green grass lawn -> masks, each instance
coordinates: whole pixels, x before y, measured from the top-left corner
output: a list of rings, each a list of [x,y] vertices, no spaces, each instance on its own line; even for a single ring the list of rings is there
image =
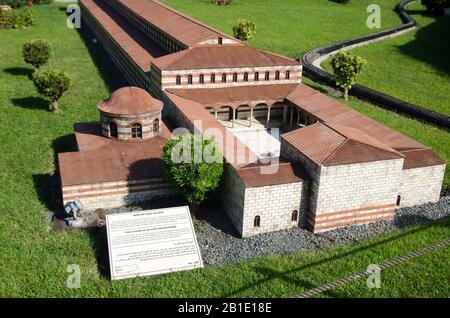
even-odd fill
[[[359,83],[426,108],[450,115],[450,17],[438,17],[427,14],[419,2],[408,6],[408,12],[417,22],[417,29],[393,39],[383,41],[352,50],[356,54],[366,59],[368,63],[358,80]],[[333,72],[328,60],[323,65],[326,70]]]
[[[32,29],[0,30],[0,126],[0,168],[0,297],[136,297],[217,297],[221,296],[240,297],[281,297],[294,295],[327,282],[365,269],[368,265],[398,256],[447,238],[450,234],[450,218],[421,227],[406,229],[388,236],[350,246],[321,250],[295,252],[287,256],[266,256],[234,265],[211,267],[190,272],[183,272],[151,278],[143,278],[111,282],[102,274],[107,270],[105,261],[106,243],[103,233],[83,231],[52,231],[45,212],[54,205],[60,194],[52,191],[54,169],[54,152],[73,149],[73,122],[98,120],[97,102],[106,97],[117,84],[117,71],[110,67],[106,59],[101,59],[99,47],[89,48],[97,63],[93,62],[91,55],[77,31],[66,28],[64,13],[57,4],[33,7],[37,17],[37,23]],[[331,297],[354,296],[403,296],[437,296],[448,297],[449,259],[449,247],[411,261],[405,266],[389,269],[382,273],[382,289],[377,291],[364,289],[364,280],[324,295]],[[23,42],[33,38],[46,38],[51,41],[54,53],[49,66],[70,72],[73,82],[71,89],[61,100],[61,113],[51,113],[46,110],[47,102],[37,95],[28,77],[31,68],[22,61],[21,50]],[[81,269],[81,289],[66,288],[68,264],[78,264]],[[370,112],[373,108],[375,115],[395,126],[398,119],[390,113],[379,113],[379,109],[351,100],[354,107]],[[428,132],[430,139],[443,137],[433,128],[417,123],[423,131]],[[416,122],[411,120],[399,124],[399,129],[408,130],[408,125],[415,126]]]

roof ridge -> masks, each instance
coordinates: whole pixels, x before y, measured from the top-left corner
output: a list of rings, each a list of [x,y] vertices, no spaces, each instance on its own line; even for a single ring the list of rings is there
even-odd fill
[[[345,144],[347,143],[349,139],[347,138],[330,154],[330,155],[321,162],[322,166],[324,164],[341,149],[344,145]]]
[[[246,43],[241,41],[237,39],[232,36],[227,35],[227,34],[212,27],[197,20],[192,17],[181,12],[165,4],[164,4],[157,0],[147,0],[154,3],[174,13],[187,19],[196,24],[206,28],[214,32],[229,38],[231,38],[246,45],[248,45]]]

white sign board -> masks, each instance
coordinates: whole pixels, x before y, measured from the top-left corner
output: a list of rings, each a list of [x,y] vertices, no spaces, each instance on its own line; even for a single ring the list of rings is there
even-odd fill
[[[106,215],[106,220],[111,279],[115,280],[141,276],[147,276],[204,267],[191,219],[189,208],[185,206],[181,207],[160,209]]]

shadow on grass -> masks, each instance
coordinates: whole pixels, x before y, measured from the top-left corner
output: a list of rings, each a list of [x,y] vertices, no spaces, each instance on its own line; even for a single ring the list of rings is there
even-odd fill
[[[25,97],[21,98],[12,98],[11,101],[12,104],[26,109],[42,110],[46,110],[50,112],[49,105],[49,101],[43,98],[39,97]]]
[[[430,16],[436,19],[435,21],[417,30],[414,40],[398,47],[398,50],[402,53],[415,59],[426,63],[446,75],[450,75],[450,39],[447,35],[450,28],[450,20],[448,17],[431,15],[425,11],[418,10],[416,11],[407,11],[414,17],[414,15]]]
[[[315,267],[323,265],[337,261],[380,246],[397,240],[407,236],[419,233],[431,227],[449,227],[448,222],[448,218],[446,218],[447,221],[436,221],[432,223],[426,224],[420,227],[408,230],[392,235],[389,237],[373,243],[353,249],[338,255],[329,256],[295,268],[285,271],[278,271],[271,268],[258,266],[254,267],[255,271],[265,276],[263,279],[244,286],[236,290],[221,296],[225,298],[237,296],[243,292],[254,288],[258,285],[266,284],[274,279],[281,279],[290,284],[293,283],[303,288],[304,291],[321,286],[323,284],[328,283],[328,281],[323,282],[319,285],[315,285],[307,281],[298,278],[294,279],[290,275],[295,274],[300,271],[311,269]],[[340,296],[331,290],[323,293],[331,297]],[[346,274],[350,275],[365,269],[353,269]],[[343,277],[334,277],[331,281],[338,279]]]
[[[11,75],[18,76],[26,76],[29,78],[30,78],[33,72],[33,70],[29,68],[19,67],[10,67],[12,68],[7,68],[3,69],[4,72]]]

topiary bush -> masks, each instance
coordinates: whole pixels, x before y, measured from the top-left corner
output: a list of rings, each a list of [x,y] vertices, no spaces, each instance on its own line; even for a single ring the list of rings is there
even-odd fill
[[[209,194],[219,186],[223,172],[223,157],[215,141],[202,135],[185,134],[171,139],[164,145],[162,159],[165,170],[165,178],[176,187],[180,190],[183,195],[190,205],[195,207],[201,204],[207,198]]]
[[[233,27],[233,33],[234,37],[242,41],[246,42],[251,39],[253,38],[256,33],[256,27],[254,23],[250,21],[246,20],[239,20]]]
[[[70,85],[70,79],[67,73],[56,70],[40,70],[33,73],[32,78],[34,84],[38,91],[43,95],[50,98],[50,103],[49,108],[51,111],[55,111],[59,109],[59,104],[58,102],[61,96],[69,89]]]
[[[330,63],[333,69],[336,80],[336,85],[344,89],[344,95],[345,99],[348,99],[348,92],[355,83],[357,77],[362,70],[364,66],[367,62],[362,58],[351,53],[343,51],[339,51],[339,52],[333,55]]]
[[[34,70],[38,70],[41,66],[47,63],[50,57],[51,52],[50,51],[50,45],[48,41],[40,39],[35,39],[37,40],[32,40],[25,43],[23,46],[22,54],[23,53],[24,60],[27,64],[31,64],[33,66]]]

